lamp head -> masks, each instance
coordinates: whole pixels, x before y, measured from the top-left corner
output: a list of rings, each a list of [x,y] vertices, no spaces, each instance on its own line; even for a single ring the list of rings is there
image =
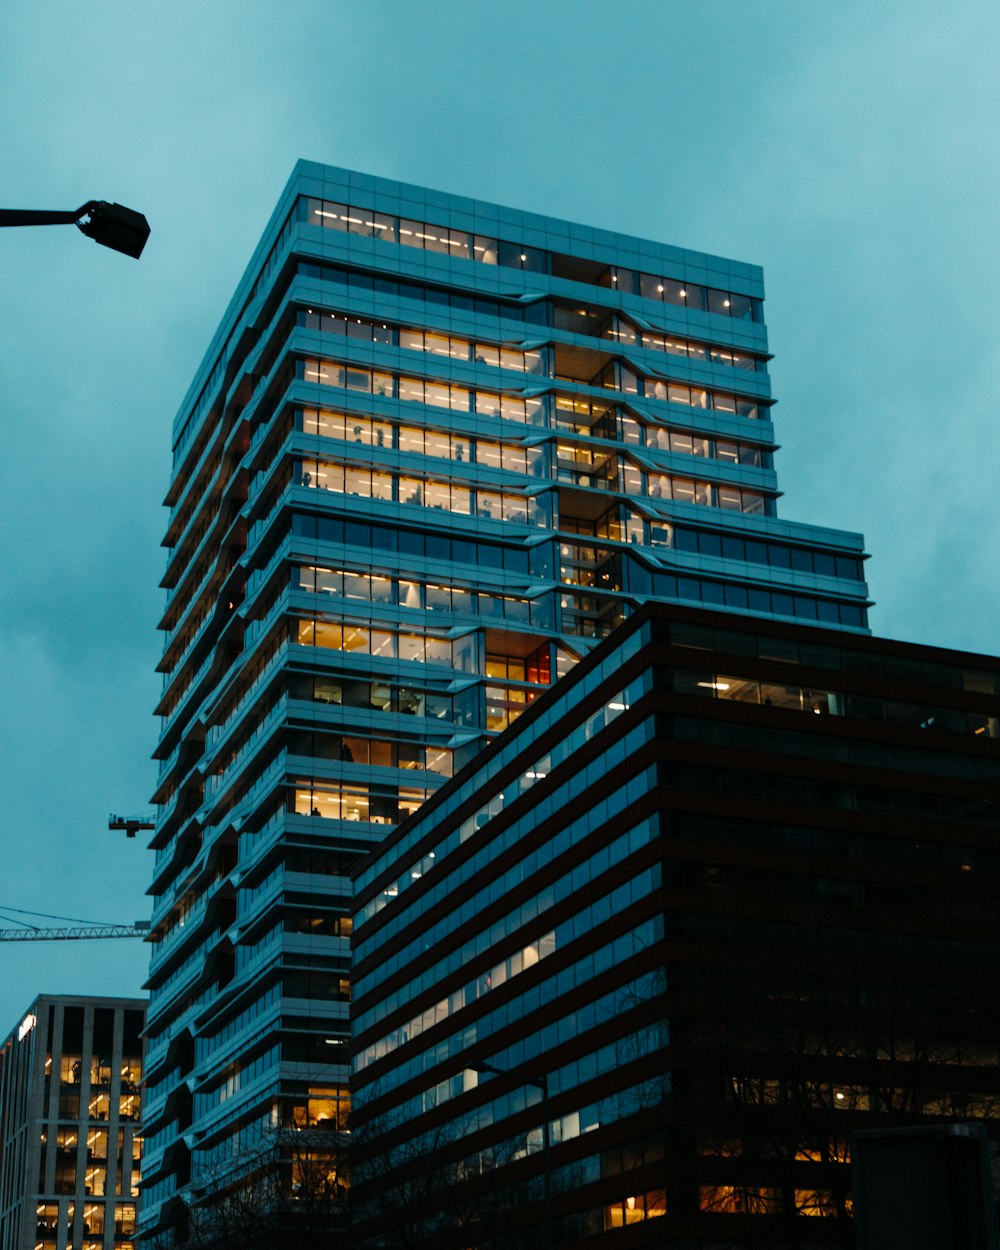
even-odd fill
[[[83,233],[100,244],[134,258],[139,258],[150,234],[150,227],[144,215],[115,203],[91,201],[80,209],[76,223]]]

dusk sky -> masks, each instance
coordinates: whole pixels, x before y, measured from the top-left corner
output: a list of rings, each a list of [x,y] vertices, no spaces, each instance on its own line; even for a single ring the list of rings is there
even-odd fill
[[[1000,600],[996,481],[1000,395],[1000,253],[997,244],[1000,7],[995,1],[823,0],[441,0],[132,1],[41,0],[7,7],[0,42],[0,153],[6,207],[74,208],[92,198],[115,200],[146,212],[153,234],[139,263],[96,246],[72,227],[0,231],[3,319],[0,353],[2,600],[0,608],[0,772],[5,815],[0,906],[109,922],[148,917],[151,851],[105,829],[109,809],[145,812],[153,785],[163,548],[172,418],[296,159],[303,157],[758,263],[765,269],[782,517],[864,532],[876,634],[995,653]],[[138,993],[148,949],[134,942],[0,944],[0,1038],[38,992]]]

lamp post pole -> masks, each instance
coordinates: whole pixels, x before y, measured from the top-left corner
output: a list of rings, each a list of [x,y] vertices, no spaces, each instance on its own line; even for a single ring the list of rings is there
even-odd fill
[[[528,1084],[540,1090],[542,1095],[541,1106],[543,1121],[543,1156],[546,1250],[554,1250],[554,1229],[552,1207],[551,1149],[550,1130],[548,1074],[531,1075],[512,1072],[484,1062],[471,1065],[473,1071],[494,1075],[514,1084]]]

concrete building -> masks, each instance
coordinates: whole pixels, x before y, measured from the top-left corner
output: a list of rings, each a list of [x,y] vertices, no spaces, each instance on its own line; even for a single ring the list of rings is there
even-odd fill
[[[0,1250],[133,1250],[141,1163],[140,1128],[144,1000],[43,995],[36,999],[0,1047]]]
[[[628,620],[386,840],[356,871],[352,1116],[359,1246],[524,1250],[549,1245],[804,1249],[851,1245],[849,1137],[855,1129],[976,1119],[1000,1140],[1000,940],[1000,659],[653,603]]]
[[[861,536],[779,520],[761,271],[755,266],[323,166],[298,164],[175,419],[168,530],[158,805],[150,991],[144,1234],[183,1233],[185,1217],[265,1134],[312,1125],[314,1106],[338,1124],[347,1108],[350,893],[347,871],[607,633],[650,598],[867,631]]]

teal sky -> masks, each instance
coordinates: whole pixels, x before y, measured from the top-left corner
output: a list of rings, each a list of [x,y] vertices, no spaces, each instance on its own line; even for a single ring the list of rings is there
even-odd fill
[[[7,7],[0,36],[0,159],[5,207],[72,208],[91,198],[113,199],[146,212],[154,233],[139,264],[95,246],[72,229],[0,231],[0,418],[4,448],[0,463],[0,778],[5,812],[0,905],[112,921],[148,916],[149,853],[105,829],[108,809],[145,810],[153,785],[159,613],[171,420],[296,158],[323,161],[759,263],[765,270],[783,517],[864,532],[875,633],[991,653],[998,649],[1000,538],[997,525],[1000,269],[997,241],[1000,6],[993,0],[879,0],[529,0],[292,0],[42,1]],[[147,952],[138,942],[0,945],[0,1037],[37,992],[138,992]]]

